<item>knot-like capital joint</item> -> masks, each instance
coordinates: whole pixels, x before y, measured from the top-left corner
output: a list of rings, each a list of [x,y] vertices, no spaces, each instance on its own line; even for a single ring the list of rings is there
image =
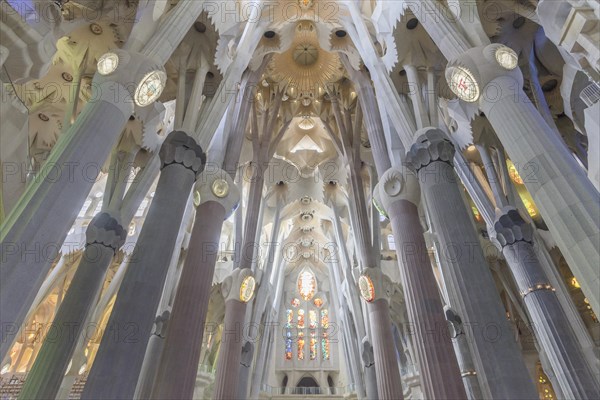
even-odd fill
[[[417,172],[421,169],[436,161],[447,163],[452,166],[455,152],[454,144],[450,141],[445,133],[441,129],[430,127],[419,130],[417,133],[417,139],[407,154],[407,163]]]
[[[462,319],[460,317],[453,309],[446,305],[444,308],[446,320],[448,321],[451,326],[453,331],[452,333],[452,337],[455,338],[462,334],[464,334],[463,325]]]
[[[191,170],[197,177],[204,169],[206,161],[206,156],[202,149],[193,138],[182,131],[173,131],[166,138],[161,147],[159,154],[162,162],[161,169],[173,164],[179,164],[186,168]]]
[[[372,303],[378,300],[382,300],[389,301],[389,299],[392,295],[394,290],[390,278],[385,275],[379,267],[370,267],[364,269],[358,280],[358,285],[361,297],[368,303]]]
[[[254,344],[247,340],[242,348],[241,354],[240,365],[241,365],[247,368],[251,366],[254,352]]]
[[[160,338],[165,338],[170,318],[170,310],[166,310],[161,314],[156,316],[153,327],[152,335],[162,337]]]
[[[372,367],[375,363],[373,348],[373,347],[366,337],[362,339],[362,357],[363,363],[366,368]]]
[[[225,302],[232,300],[246,303],[250,301],[254,295],[256,287],[256,280],[252,271],[248,268],[237,268],[223,281],[221,289]]]
[[[518,55],[511,49],[504,45],[495,43],[488,45],[471,48],[455,59],[449,60],[445,74],[451,90],[462,100],[469,102],[479,102],[485,113],[485,106],[493,104],[502,98],[513,95],[515,90],[521,90],[523,83],[523,77],[518,66]]]
[[[520,241],[529,243],[533,243],[533,230],[531,225],[525,221],[517,210],[511,207],[505,207],[497,218],[494,224],[495,236],[496,243],[503,247],[508,246]]]
[[[114,102],[121,101],[135,104],[139,107],[146,107],[158,98],[165,86],[166,80],[166,72],[163,65],[150,57],[142,54],[119,49],[114,49],[99,58],[96,74],[93,79],[92,89],[111,92],[117,89],[118,93],[96,93],[93,97],[112,96]],[[121,86],[109,89],[108,83],[116,83]],[[151,77],[154,78],[151,83],[147,80]]]
[[[220,169],[205,169],[199,176],[196,183],[196,189],[200,197],[200,201],[198,205],[211,201],[216,202],[222,205],[226,211],[225,220],[231,215],[239,205],[240,197],[239,191],[233,180],[228,173]]]
[[[418,180],[414,173],[408,170],[401,171],[396,168],[391,168],[382,175],[374,189],[373,196],[376,206],[382,211],[387,213],[393,203],[402,200],[406,200],[418,206],[420,199],[420,190]]]
[[[127,233],[116,218],[105,212],[101,212],[92,219],[86,231],[86,245],[99,244],[112,249],[116,253],[123,245],[126,239]]]

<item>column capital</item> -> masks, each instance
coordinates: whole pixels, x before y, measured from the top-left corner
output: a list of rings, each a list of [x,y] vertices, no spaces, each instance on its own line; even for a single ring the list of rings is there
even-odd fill
[[[125,242],[127,234],[127,232],[119,223],[118,219],[105,212],[101,212],[92,219],[86,231],[86,245],[99,244],[112,249],[116,253]]]
[[[161,159],[161,170],[166,167],[172,164],[179,164],[193,172],[197,176],[203,171],[206,161],[206,156],[202,149],[193,138],[182,131],[172,131],[167,137],[161,146],[159,154]]]
[[[453,166],[453,160],[455,152],[454,144],[449,140],[445,132],[440,129],[432,127],[428,127],[417,131],[415,142],[407,153],[406,159],[409,165],[417,172],[421,169],[436,161],[443,162]]]
[[[249,302],[255,294],[256,286],[256,280],[252,271],[248,268],[237,268],[223,281],[221,291],[226,303],[231,300],[243,303]]]
[[[512,207],[505,207],[497,214],[499,214],[494,224],[494,238],[496,243],[501,247],[510,246],[520,241],[528,243],[533,243],[533,230],[531,224],[525,221],[517,210]]]
[[[93,79],[92,89],[109,82],[119,83],[122,87],[118,93],[110,93],[109,95],[113,97],[113,101],[121,101],[134,103],[139,107],[145,107],[153,103],[161,94],[166,84],[166,72],[163,65],[151,57],[142,54],[121,49],[113,49],[99,57],[98,63],[98,70]],[[94,96],[103,95],[101,93]]]
[[[216,202],[222,205],[226,212],[225,219],[227,219],[235,210],[239,204],[240,198],[240,194],[238,189],[230,175],[222,169],[211,170],[205,169],[199,174],[195,188],[200,197],[200,201],[198,205],[211,201]]]
[[[358,285],[360,294],[363,300],[369,303],[373,303],[379,300],[384,300],[387,302],[392,295],[393,289],[390,279],[382,271],[380,267],[370,267],[364,269],[358,279]]]
[[[502,98],[513,95],[517,91],[521,90],[523,83],[523,77],[518,65],[518,55],[510,48],[501,44],[495,43],[490,45],[474,47],[448,62],[445,75],[450,88],[459,99],[472,103],[478,102],[484,111],[486,105],[492,105]]]
[[[418,206],[421,196],[418,180],[414,173],[408,170],[402,171],[396,168],[391,168],[384,173],[379,180],[373,191],[373,196],[376,206],[383,209],[387,213],[393,203],[402,200],[408,201]]]

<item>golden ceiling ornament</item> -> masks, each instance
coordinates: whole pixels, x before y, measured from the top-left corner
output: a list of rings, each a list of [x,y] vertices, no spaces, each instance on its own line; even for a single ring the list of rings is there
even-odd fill
[[[305,10],[309,9],[314,5],[314,1],[312,0],[298,0],[298,3],[301,9]]]
[[[269,66],[268,74],[273,81],[288,85],[287,93],[292,97],[301,96],[318,97],[319,88],[325,87],[328,83],[341,79],[343,75],[343,69],[337,54],[325,51],[319,45],[317,33],[314,24],[308,21],[302,21],[297,24],[293,41],[288,50],[280,54],[275,54]]]

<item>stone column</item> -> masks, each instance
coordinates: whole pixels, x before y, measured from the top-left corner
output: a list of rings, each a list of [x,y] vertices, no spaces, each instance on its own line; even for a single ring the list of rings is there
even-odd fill
[[[147,399],[151,397],[152,392],[160,366],[160,359],[163,352],[170,322],[171,312],[169,308],[155,317],[152,331],[148,343],[136,386],[136,390],[134,395],[134,399]]]
[[[377,390],[379,399],[386,400],[403,400],[403,393],[400,376],[392,331],[392,324],[389,312],[389,304],[386,297],[387,293],[384,281],[384,276],[380,268],[367,267],[364,271],[359,280],[362,298],[368,303],[368,308],[371,321],[374,359],[376,368]]]
[[[239,380],[236,400],[244,400],[247,398],[250,366],[251,367],[254,356],[254,351],[255,347],[253,343],[247,340],[242,347],[241,351]]]
[[[115,302],[114,306],[82,396],[83,399],[120,399],[133,397],[167,272],[190,191],[198,173],[204,168],[205,155],[193,139],[181,131],[174,131],[167,137],[160,150],[162,168],[155,195],[152,202]]]
[[[187,254],[173,306],[169,326],[157,376],[155,381],[152,398],[169,399],[181,399],[193,397],[204,331],[204,325],[209,302],[215,265],[219,249],[219,241],[223,222],[233,210],[239,201],[239,195],[232,179],[224,170],[205,170],[198,178],[197,188],[200,195],[201,202],[197,209],[194,225]]]
[[[363,341],[362,354],[362,360],[364,368],[364,376],[366,391],[366,395],[367,399],[371,400],[375,400],[379,399],[377,391],[377,380],[374,356],[373,347],[365,337]]]
[[[86,335],[85,322],[88,314],[96,298],[104,280],[106,272],[115,254],[125,241],[127,233],[115,218],[108,213],[102,212],[93,218],[86,231],[86,245],[82,259],[72,280],[68,290],[52,323],[52,330],[56,329],[57,335],[51,334],[52,338],[47,337],[38,353],[19,398],[25,399],[38,398],[36,399],[54,398],[57,394],[78,341],[80,335]]]
[[[467,336],[477,371],[484,384],[484,397],[503,399],[537,399],[538,395],[516,343],[511,339],[512,331],[506,319],[504,310],[493,279],[485,258],[469,212],[463,199],[453,167],[454,147],[442,131],[436,128],[426,128],[421,130],[415,143],[407,155],[407,161],[417,172],[424,195],[433,228],[437,232],[441,250],[441,267],[451,305],[466,319],[465,324],[469,329]]]
[[[596,314],[600,312],[600,271],[597,265],[600,258],[600,210],[598,206],[600,195],[560,138],[544,120],[523,91],[523,77],[516,63],[500,65],[497,60],[498,51],[513,51],[498,43],[482,47],[473,48],[449,63],[446,73],[449,83],[456,73],[467,70],[471,75],[470,89],[478,89],[481,95],[474,98],[484,112],[509,156],[517,168],[551,232],[558,246],[578,280]],[[452,91],[461,92],[455,86]]]
[[[395,240],[400,271],[409,320],[414,326],[416,334],[414,341],[426,398],[437,399],[458,399],[466,396],[455,354],[448,333],[448,327],[444,315],[440,294],[428,254],[418,210],[420,199],[419,184],[414,174],[407,171],[404,175],[399,169],[390,169],[384,173],[374,191],[374,197],[386,210],[390,219]]]
[[[113,51],[119,58],[117,69],[108,75],[95,74],[92,86],[92,98],[82,110],[74,124],[58,140],[44,166],[4,222],[0,238],[0,245],[2,257],[0,267],[0,325],[6,328],[0,332],[0,360],[6,355],[23,320],[82,205],[95,181],[100,168],[106,160],[128,119],[134,111],[133,95],[136,86],[150,71],[163,70],[162,66],[145,56],[126,52],[118,49]]]
[[[237,398],[238,390],[239,370],[241,358],[244,328],[243,323],[245,319],[246,303],[251,300],[255,287],[253,274],[249,268],[238,268],[222,283],[222,293],[225,299],[225,317],[220,349],[218,357],[216,374],[212,398],[222,400],[233,400]]]
[[[469,347],[467,338],[464,332],[461,319],[450,307],[446,306],[445,308],[447,321],[452,325],[452,341],[459,366],[466,393],[469,400],[479,400],[484,398],[479,385],[479,382]]]
[[[533,229],[514,208],[506,207],[501,212],[494,225],[495,240],[505,257],[514,277],[532,322],[532,327],[541,346],[545,351],[558,383],[565,397],[569,399],[585,399],[600,398],[600,387],[596,377],[588,364],[581,348],[556,295],[555,291],[542,268],[533,247]]]

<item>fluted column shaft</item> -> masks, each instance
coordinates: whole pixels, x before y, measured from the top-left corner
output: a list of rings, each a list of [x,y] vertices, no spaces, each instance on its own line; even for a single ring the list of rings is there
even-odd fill
[[[471,356],[467,338],[464,333],[460,333],[459,335],[453,338],[453,344],[459,365],[460,370],[467,397],[470,400],[478,400],[483,399],[483,395],[479,383],[474,364]]]
[[[91,99],[82,110],[74,123],[55,145],[45,165],[45,172],[27,189],[2,226],[0,233],[2,260],[0,267],[0,281],[2,286],[0,300],[0,360],[4,358],[10,348],[28,310],[75,218],[96,179],[99,169],[104,163],[127,121],[134,111],[133,97],[135,88],[149,72],[163,69],[164,65],[202,11],[204,1],[187,0],[179,3],[163,22],[140,54],[118,50],[111,50],[120,56],[117,70],[105,76],[96,75],[92,86],[93,94]]]
[[[448,8],[442,3],[436,0],[422,0],[414,2],[407,2],[408,6],[431,37],[439,48],[442,53],[448,60],[459,56],[465,51],[472,47],[462,33],[456,19]]]
[[[224,400],[235,400],[237,397],[239,373],[239,367],[241,358],[243,325],[246,309],[246,304],[236,299],[228,299],[225,304],[225,317],[222,335],[222,340],[219,353],[213,393],[213,399]]]
[[[225,218],[226,211],[222,204],[213,201],[209,201],[198,206],[190,243],[173,306],[169,327],[160,363],[160,367],[153,391],[153,398],[168,399],[191,399],[193,395],[199,362],[204,330],[204,325],[207,313],[222,224]]]
[[[198,18],[202,12],[204,5],[204,0],[182,0],[177,5],[160,23],[156,31],[146,45],[144,46],[143,53],[152,57],[163,64],[165,64]]]
[[[11,346],[27,312],[46,276],[48,271],[96,178],[99,166],[104,163],[122,128],[133,111],[133,104],[123,99],[115,102],[114,93],[127,93],[125,87],[112,81],[94,86],[97,100],[89,103],[83,108],[75,123],[58,141],[41,171],[36,178],[27,188],[24,194],[3,223],[0,235],[1,241],[0,286],[0,359],[4,358]]]
[[[594,311],[600,313],[600,272],[597,265],[600,260],[600,209],[598,205],[600,201],[600,195],[569,151],[535,109],[521,88],[518,81],[509,77],[500,77],[489,83],[511,94],[499,99],[481,100],[482,108],[522,178],[525,185],[535,201],[558,246],[578,280]]]
[[[368,400],[377,400],[379,397],[377,391],[377,377],[374,356],[373,347],[366,338],[362,342],[362,352],[361,356],[362,365],[364,368],[365,393]],[[358,374],[356,378],[358,380],[362,379],[362,375]],[[355,351],[355,347],[350,347],[350,351]]]
[[[402,388],[392,332],[392,324],[389,312],[389,305],[386,299],[380,298],[368,304],[370,319],[371,317],[373,352],[376,369],[377,386],[379,399],[384,400],[396,400],[403,399],[403,393]]]
[[[133,397],[164,283],[183,215],[192,185],[205,163],[205,158],[202,151],[192,138],[180,131],[170,133],[162,146],[160,152],[162,168],[154,197],[122,283],[97,354],[82,395],[82,399],[120,399]]]
[[[116,252],[124,243],[126,236],[126,232],[116,220],[106,213],[100,213],[92,220],[86,232],[86,246],[80,263],[52,324],[56,334],[47,336],[38,354],[21,393],[19,398],[26,399],[46,399],[56,397],[65,373],[81,334],[85,334],[85,321],[104,280],[105,274]]]
[[[461,378],[459,368],[450,339],[437,284],[428,255],[417,206],[406,199],[393,202],[387,211],[391,221],[404,291],[409,320],[415,328],[414,342],[416,346],[420,372],[423,382],[423,388],[427,398],[434,399],[453,399],[464,398],[466,394]]]
[[[526,223],[515,209],[507,209],[495,222],[496,237],[514,277],[532,321],[533,329],[540,344],[545,351],[565,398],[572,399],[585,399],[600,398],[600,389],[597,379],[586,361],[585,357],[558,299],[554,290],[549,283],[548,279],[541,266],[532,244],[532,228]]]
[[[481,391],[477,374],[469,346],[468,341],[462,326],[462,320],[449,306],[445,306],[446,312],[446,317],[449,323],[451,323],[453,328],[452,341],[466,393],[469,400],[479,400],[483,399],[483,395]]]
[[[458,68],[466,69],[474,78],[471,87],[477,85],[481,94],[474,99],[485,114],[522,178],[525,185],[532,196],[555,240],[596,313],[600,312],[600,271],[597,267],[600,257],[600,207],[600,194],[571,154],[566,145],[535,108],[523,90],[523,77],[519,67],[499,64],[496,56],[498,51],[512,52],[499,43],[470,49],[450,60],[445,75],[450,83]],[[451,84],[451,90],[460,92],[457,85]],[[513,58],[519,57],[513,52]]]
[[[443,132],[434,128],[428,128],[416,141],[407,156],[407,160],[417,172],[430,216],[432,225],[441,245],[442,270],[451,305],[465,320],[465,326],[477,371],[484,383],[484,396],[501,399],[537,399],[537,393],[523,360],[521,353],[512,337],[512,330],[508,323],[492,276],[486,261],[476,232],[462,196],[452,164],[454,148],[450,141],[446,139]]]

